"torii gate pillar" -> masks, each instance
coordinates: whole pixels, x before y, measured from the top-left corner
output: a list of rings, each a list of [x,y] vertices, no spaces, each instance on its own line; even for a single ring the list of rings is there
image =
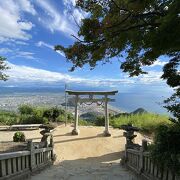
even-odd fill
[[[109,131],[109,119],[108,106],[108,99],[106,94],[105,96],[105,103],[104,101],[105,105],[105,108],[104,106],[105,110],[105,128],[104,135],[108,137],[108,136],[112,136],[111,135]]]
[[[78,123],[78,98],[79,98],[77,94],[75,97],[75,115],[74,128],[72,131],[72,135],[78,135],[79,134]]]

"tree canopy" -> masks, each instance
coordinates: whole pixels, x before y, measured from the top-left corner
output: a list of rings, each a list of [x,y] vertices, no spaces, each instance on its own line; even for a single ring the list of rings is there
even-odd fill
[[[3,73],[3,71],[9,69],[5,62],[6,58],[0,56],[0,80],[6,81],[8,77],[7,75]]]
[[[140,74],[146,73],[143,69],[144,66],[148,66],[154,63],[157,59],[159,57],[163,55],[169,58],[169,62],[164,66],[162,79],[167,80],[167,84],[174,88],[176,87],[176,97],[180,97],[179,93],[180,79],[179,67],[180,63],[180,0],[106,0],[108,1],[100,0],[78,0],[76,6],[86,12],[87,12],[87,17],[83,19],[79,27],[78,36],[73,36],[76,42],[68,47],[64,47],[60,45],[55,46],[55,50],[59,50],[64,52],[68,61],[73,63],[72,71],[77,67],[84,67],[82,66],[88,63],[92,69],[97,65],[97,62],[101,62],[105,63],[110,61],[114,57],[120,57],[122,60],[120,67],[124,72],[128,72],[130,76],[136,76]],[[170,105],[174,97],[172,97],[166,102]]]

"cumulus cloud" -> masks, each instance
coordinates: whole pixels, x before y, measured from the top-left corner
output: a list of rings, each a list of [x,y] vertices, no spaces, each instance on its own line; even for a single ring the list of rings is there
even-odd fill
[[[130,78],[126,76],[122,76],[122,77],[118,79],[112,78],[84,78],[81,76],[75,76],[64,73],[49,71],[47,70],[30,67],[29,66],[17,65],[10,63],[8,63],[8,65],[11,69],[8,70],[7,73],[10,77],[9,82],[14,83],[38,83],[38,85],[45,83],[49,84],[62,83],[73,83],[86,85],[93,86],[104,86],[115,87],[124,85],[143,84],[162,84],[162,79],[160,82],[160,79],[161,73],[155,72],[153,71],[148,74],[150,75],[142,75],[141,77],[135,78]]]
[[[30,21],[24,21],[22,18],[22,12],[27,12],[32,14],[33,15],[37,14],[32,4],[27,0],[7,0],[5,1],[0,1],[0,15],[1,13],[0,20],[0,25],[1,23],[0,30],[0,42],[4,42],[12,39],[27,40],[31,38],[31,35],[27,32],[30,31],[32,29],[33,25]]]
[[[36,46],[41,47],[46,47],[54,51],[54,46],[49,44],[42,41],[38,41],[40,42],[36,43]],[[64,57],[65,57],[64,53],[60,51],[56,51],[57,53]]]

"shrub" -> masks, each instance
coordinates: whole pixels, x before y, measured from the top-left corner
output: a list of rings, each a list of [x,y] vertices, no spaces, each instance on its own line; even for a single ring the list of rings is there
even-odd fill
[[[96,126],[104,126],[105,124],[105,117],[101,116],[97,116],[97,117],[94,123],[95,123]]]
[[[20,116],[20,124],[44,124],[48,122],[48,119],[41,116],[36,115],[38,114],[34,115],[28,115],[24,114]]]
[[[28,115],[33,114],[34,108],[30,105],[26,104],[22,104],[24,105],[21,105],[18,109],[21,115],[22,114],[30,114]]]
[[[44,111],[43,116],[44,117],[48,118],[49,121],[55,122],[59,115],[62,114],[63,114],[64,111],[60,110],[56,107],[55,107],[48,109]]]
[[[14,112],[5,111],[1,110],[0,113],[0,124],[4,125],[8,125],[17,124],[19,122],[19,118],[18,114],[17,114]]]
[[[180,127],[178,124],[174,124],[172,125],[162,125],[158,127],[155,133],[154,142],[154,144],[151,148],[151,153],[152,157],[156,163],[157,163],[161,166],[168,167],[173,172],[180,173]]]
[[[13,141],[16,142],[25,142],[25,134],[22,132],[19,131],[15,132],[15,133],[13,137]]]

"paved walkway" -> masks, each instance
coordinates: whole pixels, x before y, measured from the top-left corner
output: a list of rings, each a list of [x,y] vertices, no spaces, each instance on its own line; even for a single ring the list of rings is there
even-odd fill
[[[68,126],[66,127],[58,127],[54,133],[55,151],[57,155],[57,160],[55,163],[55,165],[31,177],[31,180],[94,180],[138,180],[133,173],[124,168],[120,164],[120,160],[123,155],[124,146],[125,140],[122,135],[123,131],[111,129],[112,137],[103,137],[102,133],[104,129],[103,127],[80,127],[80,135],[76,136],[71,136],[70,131],[71,133],[72,127]],[[141,140],[142,136],[138,136],[137,140]]]

